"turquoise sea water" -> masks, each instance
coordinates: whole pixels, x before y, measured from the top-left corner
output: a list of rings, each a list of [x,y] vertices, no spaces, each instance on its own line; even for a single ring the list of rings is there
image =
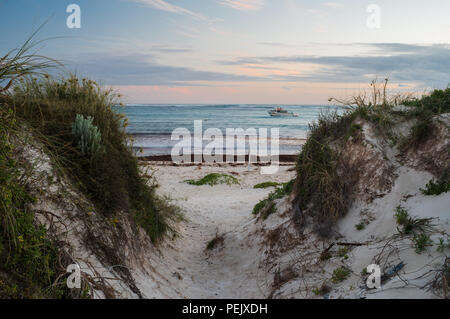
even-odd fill
[[[187,128],[193,135],[194,129],[194,120],[202,120],[203,131],[209,128],[218,128],[225,134],[225,128],[240,128],[244,129],[253,128],[267,128],[270,133],[270,128],[279,128],[280,136],[280,154],[295,154],[300,150],[299,139],[307,138],[308,124],[317,119],[320,112],[330,110],[330,106],[304,105],[297,105],[281,106],[286,110],[297,113],[299,117],[271,117],[267,112],[275,107],[274,105],[161,105],[139,104],[128,104],[121,111],[129,118],[129,125],[126,131],[135,138],[133,145],[137,148],[143,148],[143,155],[163,155],[170,154],[171,147],[178,142],[171,140],[172,131],[177,128]]]

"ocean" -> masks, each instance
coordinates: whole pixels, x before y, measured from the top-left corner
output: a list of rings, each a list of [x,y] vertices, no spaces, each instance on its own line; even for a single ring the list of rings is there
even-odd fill
[[[288,111],[298,114],[298,117],[271,117],[267,112],[275,107],[272,105],[177,105],[132,104],[128,104],[120,110],[128,117],[129,123],[126,132],[134,138],[133,146],[136,150],[141,149],[140,156],[161,155],[169,155],[173,146],[179,141],[171,141],[171,133],[177,128],[187,128],[193,135],[194,129],[194,120],[202,120],[203,131],[209,128],[218,128],[225,134],[227,128],[241,128],[245,130],[249,128],[267,128],[270,136],[270,128],[279,128],[280,139],[279,144],[280,154],[297,154],[301,148],[301,142],[307,137],[309,124],[317,119],[320,112],[335,109],[335,107],[314,105],[290,105],[282,107]]]

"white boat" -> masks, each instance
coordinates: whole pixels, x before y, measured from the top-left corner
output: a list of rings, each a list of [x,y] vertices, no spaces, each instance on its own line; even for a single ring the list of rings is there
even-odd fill
[[[278,107],[269,111],[268,112],[270,116],[275,117],[298,117],[298,114],[293,113],[283,109],[284,108]]]

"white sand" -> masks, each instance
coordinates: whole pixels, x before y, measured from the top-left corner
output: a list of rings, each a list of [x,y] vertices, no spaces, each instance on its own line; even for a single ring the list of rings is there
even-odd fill
[[[430,247],[420,255],[415,252],[409,238],[395,243],[397,248],[387,262],[391,265],[403,260],[406,265],[398,277],[393,278],[378,290],[366,290],[360,273],[382,249],[389,238],[397,232],[393,215],[395,207],[400,203],[407,208],[412,216],[423,217],[435,217],[439,229],[449,233],[450,198],[448,193],[438,196],[423,196],[418,189],[424,186],[431,176],[427,173],[401,167],[393,189],[384,197],[376,200],[371,204],[355,204],[338,226],[338,231],[342,236],[341,241],[354,242],[373,242],[368,246],[356,247],[348,253],[348,259],[334,257],[327,261],[320,262],[318,258],[323,250],[330,242],[323,242],[312,234],[299,240],[293,228],[289,211],[291,198],[279,199],[277,214],[272,215],[265,221],[257,221],[251,213],[254,205],[273,189],[252,189],[255,184],[269,180],[286,182],[295,177],[295,172],[283,166],[276,176],[263,176],[255,166],[249,173],[246,167],[213,167],[209,166],[195,167],[153,166],[160,184],[159,193],[169,195],[183,208],[187,220],[179,225],[180,237],[162,244],[159,248],[160,254],[150,253],[144,265],[148,273],[134,272],[137,284],[146,298],[267,298],[272,291],[275,298],[323,298],[313,294],[312,290],[323,282],[329,283],[333,270],[344,265],[352,270],[350,277],[341,283],[333,285],[326,298],[430,298],[437,297],[422,287],[430,281],[448,253],[448,248],[443,254],[436,251],[436,246]],[[194,186],[181,182],[186,179],[200,178],[211,172],[236,173],[241,185]],[[293,266],[300,276],[288,280],[274,290],[273,281],[275,272]],[[362,231],[356,231],[355,226],[361,219],[360,211],[368,208],[375,219]],[[222,245],[211,251],[205,250],[207,243],[218,234],[226,234]],[[275,246],[269,247],[267,233],[280,228],[285,237],[278,239]],[[414,195],[404,200],[405,195]]]
[[[355,274],[344,285],[358,287],[362,282],[358,275],[362,269],[373,262],[375,256],[380,253],[387,243],[398,231],[394,216],[395,209],[399,204],[407,210],[409,215],[415,218],[433,218],[432,223],[434,230],[430,234],[432,239],[435,243],[420,254],[416,253],[411,238],[407,237],[392,241],[392,245],[384,248],[392,254],[388,259],[388,266],[391,267],[401,262],[405,264],[398,277],[393,278],[379,289],[366,291],[365,289],[352,292],[348,291],[342,294],[351,297],[382,298],[430,298],[437,297],[424,287],[435,275],[434,271],[442,266],[445,257],[449,252],[447,248],[443,253],[436,252],[438,238],[444,237],[443,232],[449,233],[450,203],[450,193],[445,193],[438,196],[425,196],[420,191],[431,178],[430,174],[409,168],[401,167],[392,191],[382,198],[375,200],[371,205],[356,204],[339,224],[341,233],[347,241],[363,242],[372,241],[371,245],[359,247],[353,250],[348,264]],[[363,231],[356,231],[355,226],[361,219],[360,213],[362,209],[368,209],[375,218]]]
[[[181,222],[179,229],[180,237],[163,245],[160,250],[164,254],[157,257],[153,255],[146,260],[151,264],[144,267],[151,268],[155,273],[149,275],[137,275],[136,282],[146,297],[180,298],[264,298],[267,294],[259,290],[258,268],[262,253],[260,245],[255,241],[248,241],[248,232],[255,230],[255,219],[252,213],[253,206],[274,189],[254,189],[253,185],[267,181],[287,182],[295,177],[295,171],[287,171],[291,166],[282,166],[276,175],[261,175],[258,167],[252,167],[248,172],[246,166],[227,167],[207,166],[200,167],[194,166],[152,166],[160,186],[158,193],[162,195],[170,195],[183,210],[188,222]],[[188,179],[198,179],[212,172],[232,174],[239,173],[235,177],[239,179],[240,185],[193,186],[181,181]],[[207,243],[217,235],[225,234],[224,244],[211,251],[205,250]]]

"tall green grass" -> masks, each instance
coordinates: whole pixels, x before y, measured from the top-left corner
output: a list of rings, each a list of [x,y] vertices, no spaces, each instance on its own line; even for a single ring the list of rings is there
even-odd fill
[[[324,236],[328,231],[329,227],[333,224],[342,216],[346,213],[349,202],[348,196],[349,192],[349,186],[346,182],[346,179],[338,175],[338,164],[339,156],[330,144],[341,138],[345,138],[350,133],[353,116],[347,114],[342,116],[335,113],[321,114],[317,123],[310,124],[310,131],[308,139],[301,152],[298,158],[297,165],[297,176],[295,186],[296,196],[294,202],[295,208],[303,212],[309,209],[313,209],[309,214],[320,227],[320,231]]]
[[[5,94],[14,83],[25,76],[42,76],[46,69],[54,67],[61,64],[57,61],[37,54],[30,51],[34,49],[44,40],[38,41],[34,40],[35,36],[45,24],[44,23],[29,37],[21,47],[11,50],[4,55],[0,57],[0,94]]]

